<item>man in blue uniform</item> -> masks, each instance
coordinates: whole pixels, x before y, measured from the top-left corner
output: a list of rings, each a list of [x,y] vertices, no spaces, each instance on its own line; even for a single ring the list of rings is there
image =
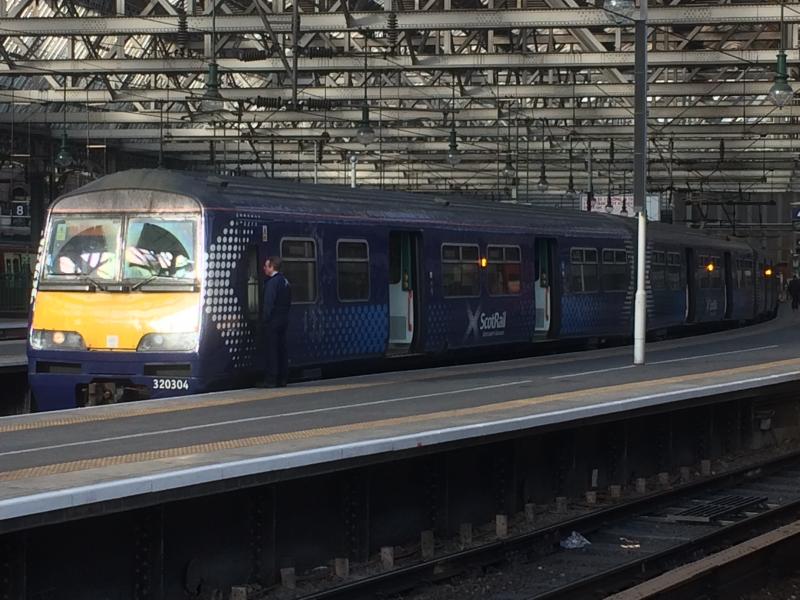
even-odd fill
[[[265,261],[264,270],[266,277],[264,285],[262,321],[265,330],[266,360],[266,368],[265,387],[286,387],[288,380],[287,330],[288,326],[288,318],[291,305],[291,286],[285,276],[280,272],[281,258],[277,256],[271,256]]]

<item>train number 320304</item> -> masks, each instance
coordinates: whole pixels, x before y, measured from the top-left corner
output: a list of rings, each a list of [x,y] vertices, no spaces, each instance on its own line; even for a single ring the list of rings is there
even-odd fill
[[[153,379],[153,389],[158,390],[189,390],[189,384],[188,380],[168,378]]]

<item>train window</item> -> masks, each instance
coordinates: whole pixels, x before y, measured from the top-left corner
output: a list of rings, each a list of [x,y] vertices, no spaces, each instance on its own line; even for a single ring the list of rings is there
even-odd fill
[[[682,289],[682,280],[681,257],[679,253],[673,252],[669,252],[667,255],[667,272],[666,276],[668,289],[675,291]]]
[[[666,254],[662,251],[653,251],[651,256],[650,273],[650,279],[651,289],[656,290],[663,290],[667,288],[666,279]]]
[[[352,240],[338,240],[337,245],[337,283],[338,297],[340,301],[364,301],[369,299],[370,292],[369,255],[368,245],[366,241]]]
[[[196,275],[195,270],[195,257],[196,221],[192,219],[165,219],[153,217],[136,217],[129,220],[127,230],[123,279],[138,279],[154,277],[174,279],[194,279]]]
[[[740,287],[749,289],[753,287],[754,277],[754,264],[752,259],[741,259],[741,267],[740,271],[741,275],[741,285]]]
[[[283,272],[291,284],[293,301],[297,303],[311,303],[316,301],[317,295],[317,278],[316,245],[313,240],[290,238],[283,238],[281,242],[281,257],[283,261]]]
[[[258,255],[258,247],[253,245],[248,248],[246,280],[247,302],[247,315],[249,320],[259,320],[261,309],[261,293],[260,276],[261,266]]]
[[[596,249],[574,248],[570,251],[571,262],[570,279],[570,288],[573,293],[590,292],[598,291],[599,287],[598,266],[597,262],[598,254]]]
[[[500,246],[487,246],[487,257],[489,261],[502,262],[504,258],[504,248]]]
[[[57,278],[68,275],[87,275],[100,280],[110,280],[118,277],[121,218],[62,217],[52,219],[50,238],[45,261],[45,278]]]
[[[479,249],[477,245],[444,244],[441,249],[442,263],[442,277],[444,297],[467,297],[480,295]]]
[[[452,261],[450,260],[459,261],[460,259],[460,247],[453,245],[443,245],[442,248],[442,260]]]
[[[709,273],[707,269],[708,261],[709,257],[706,255],[699,255],[697,260],[696,273],[697,284],[700,289],[708,289],[710,280],[709,277]]]
[[[603,289],[607,291],[623,291],[627,290],[629,282],[627,253],[625,250],[603,249],[602,254],[602,267]]]
[[[521,285],[521,251],[519,247],[505,246],[487,246],[488,261],[487,272],[489,283],[489,295],[516,295],[520,293]]]
[[[473,246],[461,246],[461,261],[475,261],[477,264],[479,261],[479,249],[477,245]]]

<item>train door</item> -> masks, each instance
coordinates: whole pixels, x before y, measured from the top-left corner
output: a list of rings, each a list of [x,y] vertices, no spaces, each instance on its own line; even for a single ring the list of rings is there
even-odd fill
[[[554,270],[555,240],[537,238],[535,248],[535,273],[534,292],[535,314],[535,335],[540,336],[547,336],[551,331],[551,327],[554,320],[553,274]]]
[[[394,231],[390,233],[389,242],[389,343],[388,354],[402,354],[410,351],[415,340],[419,318],[419,294],[415,293],[418,287],[419,275],[417,265],[418,259],[419,233]]]
[[[769,315],[777,308],[777,295],[778,287],[772,276],[766,276],[766,270],[769,269],[773,271],[775,270],[769,262],[765,262],[763,270],[761,272],[761,277],[764,281],[765,293],[765,312]]]
[[[765,312],[766,302],[765,291],[766,289],[763,284],[764,279],[763,275],[764,271],[764,263],[757,258],[754,265],[755,269],[753,276],[753,285],[755,292],[755,312],[757,317],[763,315]]]
[[[685,256],[686,276],[686,322],[691,324],[695,319],[696,275],[695,255],[693,248],[687,248]]]
[[[724,300],[725,304],[724,317],[726,319],[730,319],[733,311],[733,266],[730,252],[725,252],[723,261],[724,263]]]

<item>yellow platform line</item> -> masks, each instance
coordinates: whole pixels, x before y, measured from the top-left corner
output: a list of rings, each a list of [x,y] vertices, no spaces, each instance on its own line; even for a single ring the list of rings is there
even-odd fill
[[[790,359],[768,363],[735,368],[713,372],[629,383],[571,392],[565,392],[477,406],[408,416],[353,423],[198,444],[180,447],[65,462],[0,472],[0,481],[10,481],[136,463],[268,445],[273,443],[298,441],[346,433],[441,420],[450,423],[456,418],[508,411],[553,402],[573,402],[587,397],[609,395],[623,396],[632,392],[640,393],[643,389],[688,383],[706,378],[731,376],[762,371],[773,372],[776,368],[789,366],[800,367],[800,359]]]
[[[177,398],[167,399],[162,403],[133,403],[109,407],[108,412],[86,411],[78,408],[73,412],[48,418],[44,415],[33,415],[30,420],[13,420],[7,423],[0,422],[0,433],[15,432],[128,418],[171,413],[285,398],[301,395],[333,392],[393,385],[399,383],[421,382],[474,373],[474,365],[454,365],[429,371],[416,376],[407,374],[403,379],[397,379],[394,372],[391,378],[359,383],[322,385],[305,387],[294,387],[278,390],[239,389],[207,394],[192,400]],[[508,371],[551,366],[575,361],[576,357],[572,355],[567,357],[535,357],[529,360],[515,359],[484,368],[480,374],[487,375]],[[603,358],[613,358],[621,352],[616,350]],[[584,357],[587,361],[593,357]]]
[[[448,371],[435,370],[415,377],[408,375],[399,380],[393,372],[392,378],[356,383],[283,388],[271,391],[254,388],[235,389],[222,392],[211,392],[191,400],[179,397],[164,399],[163,403],[139,403],[135,402],[104,407],[107,412],[80,409],[48,418],[46,413],[31,415],[30,420],[16,420],[4,424],[0,418],[0,433],[15,432],[120,419],[194,410],[284,398],[302,395],[334,392],[427,381],[435,379],[452,377],[474,372],[473,365],[458,365],[444,368]],[[499,364],[495,368],[481,371],[482,376],[500,372],[528,367],[547,366],[573,361],[574,357],[549,360],[542,365],[530,364]]]
[[[368,387],[375,384],[365,383],[345,384],[286,388],[272,390],[250,389],[230,390],[236,396],[220,397],[215,394],[191,400],[185,400],[178,397],[170,401],[166,399],[164,403],[148,404],[134,402],[109,406],[107,412],[98,412],[82,409],[78,409],[49,418],[43,413],[34,417],[31,421],[12,422],[4,423],[0,419],[0,433],[25,431],[30,430],[127,418],[177,412],[244,403],[286,398],[301,395],[327,393]]]

